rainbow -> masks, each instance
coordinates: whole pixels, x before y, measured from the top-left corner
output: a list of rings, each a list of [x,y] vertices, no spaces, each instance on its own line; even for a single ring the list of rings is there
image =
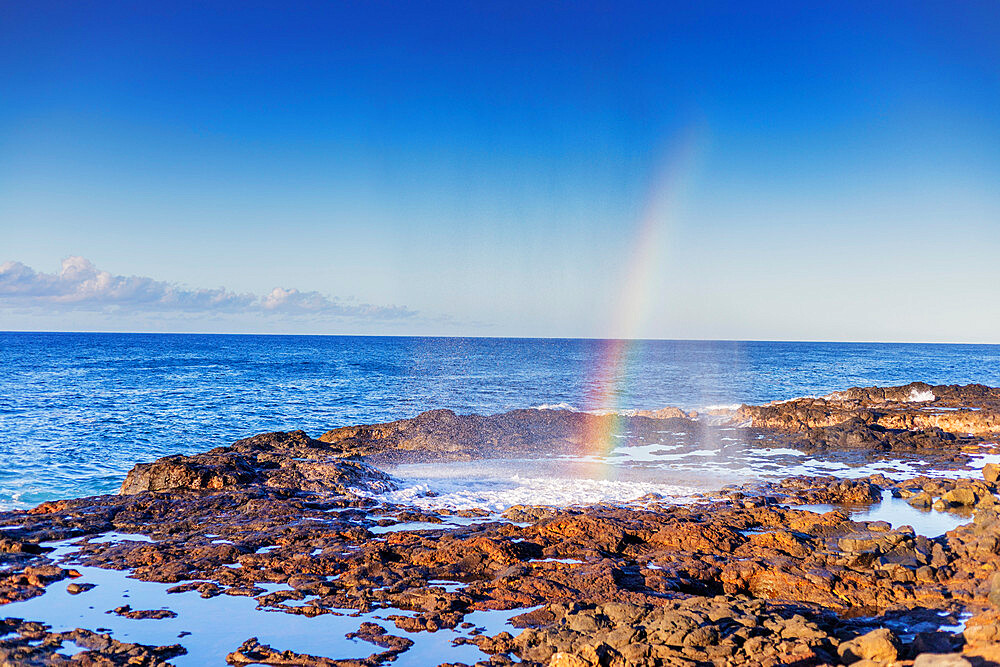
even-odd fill
[[[621,405],[630,370],[641,355],[643,342],[638,337],[651,308],[659,299],[657,280],[670,230],[676,220],[678,207],[693,175],[695,159],[701,152],[703,134],[699,125],[689,125],[668,142],[657,164],[634,235],[619,298],[611,321],[610,338],[601,342],[602,347],[590,375],[584,409],[589,412],[607,415],[603,418],[583,420],[585,425],[580,441],[587,454],[599,456],[607,455],[615,446],[615,436],[621,433],[625,406]]]

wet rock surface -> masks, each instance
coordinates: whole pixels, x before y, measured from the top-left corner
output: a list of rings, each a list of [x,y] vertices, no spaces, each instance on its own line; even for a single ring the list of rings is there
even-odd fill
[[[487,633],[469,627],[461,642],[477,647],[483,665],[690,665],[957,664],[991,664],[1000,658],[1000,512],[996,469],[973,478],[798,477],[725,489],[696,503],[676,505],[652,497],[621,506],[513,507],[503,513],[431,511],[379,502],[369,496],[394,482],[374,466],[410,453],[458,459],[477,451],[540,450],[548,441],[559,452],[586,446],[585,434],[605,428],[605,417],[536,409],[492,417],[460,417],[441,411],[386,425],[337,429],[315,441],[301,432],[261,434],[196,456],[175,456],[135,467],[118,495],[48,502],[26,512],[0,512],[0,604],[29,599],[53,587],[74,587],[82,604],[92,592],[73,565],[128,570],[136,579],[167,584],[168,594],[200,594],[206,605],[225,595],[253,598],[259,609],[307,617],[378,611],[386,621],[382,625],[359,618],[349,637],[372,648],[366,658],[311,655],[248,635],[218,658],[231,664],[378,665],[402,658],[425,634],[461,627],[476,613],[492,610],[521,610],[504,631]],[[182,637],[176,646],[142,646],[121,642],[93,627],[59,631],[28,619],[0,619],[0,664],[167,664],[184,653]],[[877,442],[907,442],[919,436],[888,435],[899,425],[885,416],[865,420],[852,410],[899,416],[927,406],[908,400],[912,393],[939,401],[976,401],[985,434],[998,391],[990,388],[907,387],[854,391],[824,402],[834,424],[823,425],[819,405],[768,408],[805,416],[777,427],[754,424],[753,436],[804,434],[861,419]],[[852,519],[851,508],[881,502],[884,495],[935,512],[962,513],[964,524],[937,537],[908,526]],[[635,434],[669,428],[693,432],[707,426],[684,415],[663,420],[640,415],[626,422]],[[969,437],[928,423],[930,452],[965,447]],[[125,606],[100,610],[152,625],[174,612]],[[73,564],[52,557],[52,541],[75,540]],[[854,449],[838,435],[823,447]],[[799,505],[833,505],[830,511],[798,510]],[[450,664],[444,653],[431,664]]]
[[[895,435],[905,432],[928,432],[928,437],[899,443],[900,447],[923,448],[942,438],[942,433],[991,437],[1000,433],[1000,389],[979,385],[932,385],[917,382],[897,387],[854,388],[817,398],[809,397],[757,406],[742,406],[737,412],[737,418],[748,421],[754,428],[766,428],[790,432],[807,432],[817,429],[827,429],[850,422],[855,430],[861,429],[861,425],[881,428]],[[845,427],[841,431],[853,430]]]
[[[388,634],[382,627],[371,623],[362,623],[358,631],[347,635],[349,639],[357,637],[388,649],[363,659],[334,659],[298,653],[288,650],[278,651],[254,638],[249,639],[235,651],[226,656],[226,662],[232,665],[294,665],[300,667],[373,667],[394,659],[396,655],[403,652],[413,644],[412,640]]]
[[[107,635],[80,629],[67,632],[53,632],[44,624],[12,618],[0,619],[0,665],[62,665],[85,666],[133,665],[143,667],[156,667],[168,665],[171,658],[184,654],[185,650],[179,645],[153,647],[118,641]]]

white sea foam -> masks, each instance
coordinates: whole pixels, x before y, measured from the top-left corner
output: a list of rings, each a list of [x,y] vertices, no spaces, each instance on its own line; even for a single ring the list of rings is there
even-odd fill
[[[1000,460],[1000,454],[979,456],[967,470],[938,470],[923,460],[911,459],[874,461],[859,465],[857,461],[815,458],[795,449],[728,446],[722,449],[706,448],[678,451],[680,446],[652,443],[647,445],[618,447],[607,455],[565,456],[544,460],[503,460],[433,464],[413,464],[398,466],[393,471],[399,482],[398,489],[372,497],[384,502],[414,506],[427,510],[458,510],[481,509],[496,513],[518,504],[558,506],[597,504],[627,505],[651,494],[665,502],[681,504],[691,501],[696,494],[712,492],[727,484],[781,478],[796,475],[835,475],[851,478],[880,474],[899,480],[920,475],[954,477],[978,477],[984,463]]]
[[[761,479],[776,479],[794,475],[836,475],[853,478],[882,473],[891,479],[904,479],[921,474],[933,476],[977,476],[978,470],[961,473],[928,469],[925,462],[892,460],[853,465],[840,461],[814,458],[796,450],[747,448],[734,458],[712,449],[672,453],[660,444],[622,449],[636,449],[635,456],[585,457],[564,457],[558,460],[526,462],[498,461],[427,466],[423,464],[402,466],[395,471],[400,480],[400,489],[373,497],[384,502],[414,506],[426,510],[463,510],[480,509],[498,513],[514,505],[567,506],[593,504],[627,505],[651,494],[666,502],[680,504],[690,502],[695,494],[714,491],[726,484]],[[561,463],[567,468],[560,477],[553,474]],[[525,464],[536,469],[538,474],[525,473]],[[446,528],[455,526],[437,525],[428,527]],[[608,478],[592,476],[604,473]]]
[[[549,410],[558,411],[558,410],[588,414],[598,416],[603,416],[614,415],[624,417],[635,417],[645,412],[655,412],[660,409],[670,408],[675,406],[663,406],[660,408],[641,409],[637,408],[626,408],[610,409],[604,408],[582,409],[565,402],[558,403],[546,403],[532,406],[528,409],[539,410]],[[740,407],[740,403],[733,406],[713,406],[703,409],[735,409]]]
[[[931,390],[918,391],[916,388],[912,388],[905,402],[927,402],[934,401],[936,397]]]
[[[576,407],[564,402],[549,404],[549,403],[533,406],[529,409],[540,410],[561,410],[575,412],[579,411]]]
[[[636,416],[640,410],[634,409],[594,409],[586,410],[578,408],[568,403],[562,402],[558,403],[547,403],[533,406],[529,409],[540,410],[559,410],[573,412],[580,412],[597,416],[617,415],[620,416]]]
[[[372,490],[364,494],[388,503],[409,505],[428,510],[454,510],[481,509],[496,513],[518,504],[561,506],[592,504],[626,504],[653,493],[669,502],[685,502],[697,493],[713,492],[726,484],[799,475],[835,474],[851,478],[880,473],[897,480],[918,475],[979,475],[975,467],[963,472],[935,470],[924,461],[910,459],[875,461],[859,465],[860,461],[811,456],[793,448],[764,446],[760,439],[745,442],[736,429],[728,429],[732,434],[718,435],[699,443],[665,436],[662,441],[631,444],[619,440],[608,453],[557,454],[545,459],[515,459],[403,464],[386,469],[397,481],[396,489]]]
[[[424,481],[414,480],[406,487],[376,497],[385,502],[411,505],[427,510],[458,510],[481,509],[494,512],[501,512],[514,505],[530,505],[565,506],[591,504],[626,504],[652,494],[680,503],[688,500],[698,489],[690,486],[663,483],[579,478],[573,479],[558,479],[538,477],[523,477],[515,475],[505,480],[484,481],[475,479],[437,479]]]

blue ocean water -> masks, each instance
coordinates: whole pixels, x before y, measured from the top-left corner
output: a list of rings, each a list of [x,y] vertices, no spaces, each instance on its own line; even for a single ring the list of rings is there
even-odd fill
[[[609,342],[596,340],[53,333],[0,333],[0,507],[25,507],[47,499],[113,492],[133,464],[170,454],[199,452],[262,431],[302,429],[314,436],[336,426],[392,420],[433,408],[449,408],[461,413],[492,413],[520,407],[559,404],[585,408],[587,397],[600,390]],[[818,395],[852,386],[900,384],[910,382],[1000,384],[1000,346],[959,345],[693,341],[635,341],[619,373],[617,405],[626,408],[654,408],[670,405],[690,408]]]

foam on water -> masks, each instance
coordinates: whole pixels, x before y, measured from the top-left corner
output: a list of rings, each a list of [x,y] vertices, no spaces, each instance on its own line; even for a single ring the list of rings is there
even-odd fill
[[[578,409],[568,403],[563,402],[561,403],[549,404],[547,403],[533,406],[529,409],[540,410],[562,410],[574,412],[578,412]]]
[[[561,506],[602,503],[625,504],[651,494],[677,502],[685,502],[697,491],[697,487],[665,483],[579,478],[525,477],[517,474],[489,479],[462,475],[462,470],[455,471],[455,477],[422,477],[418,476],[435,472],[406,466],[400,489],[377,496],[384,502],[411,505],[427,510],[463,510],[482,509],[498,513],[514,505],[538,505]]]
[[[636,416],[642,411],[634,408],[630,409],[623,408],[621,409],[592,409],[584,410],[568,403],[563,402],[554,404],[544,403],[539,405],[531,406],[530,409],[543,411],[546,410],[576,412],[586,413],[591,415],[602,416],[614,415],[626,417]]]
[[[686,503],[696,495],[718,491],[722,486],[762,480],[775,480],[798,475],[834,475],[851,479],[880,474],[897,481],[921,475],[936,477],[978,477],[985,462],[1000,461],[1000,454],[974,455],[971,464],[963,470],[939,469],[917,457],[871,460],[853,453],[812,456],[792,448],[763,446],[760,440],[721,435],[721,431],[709,436],[705,442],[689,441],[684,434],[663,432],[662,441],[637,444],[626,438],[619,439],[615,447],[605,455],[560,455],[545,459],[513,459],[403,464],[386,468],[396,481],[398,488],[375,496],[383,502],[415,506],[427,510],[458,510],[481,509],[499,513],[515,504],[561,506],[592,504],[626,504],[653,496],[669,502]]]

